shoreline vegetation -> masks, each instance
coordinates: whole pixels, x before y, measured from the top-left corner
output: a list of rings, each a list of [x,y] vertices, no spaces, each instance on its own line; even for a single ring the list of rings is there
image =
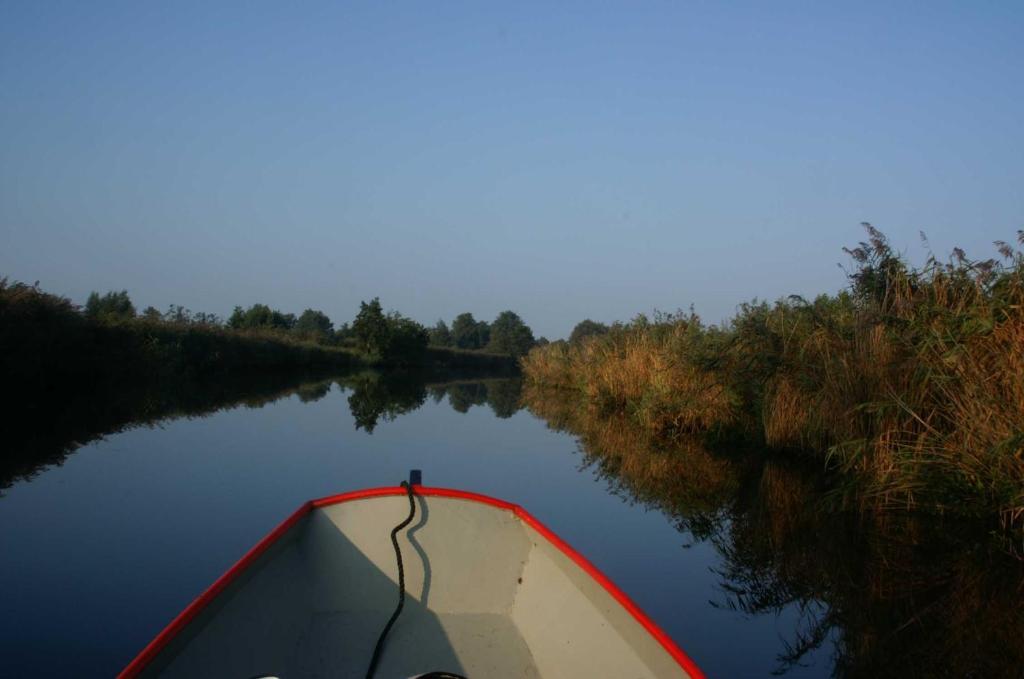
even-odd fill
[[[827,499],[837,506],[873,510],[905,510],[997,520],[1012,534],[1024,533],[1024,254],[998,241],[999,259],[974,261],[957,248],[947,263],[930,256],[923,267],[911,267],[878,230],[865,223],[868,240],[846,251],[853,260],[849,288],[835,295],[743,304],[729,323],[708,326],[694,313],[657,314],[607,326],[589,320],[579,324],[570,339],[534,348],[521,362],[525,381],[530,386],[571,394],[582,406],[603,416],[620,415],[662,441],[696,436],[714,446],[749,444],[820,463],[829,473]]]
[[[165,314],[150,306],[138,315],[126,291],[93,294],[81,309],[65,298],[29,285],[0,279],[0,366],[8,387],[17,394],[17,409],[53,408],[69,390],[94,391],[141,382],[172,383],[183,380],[215,379],[258,372],[345,372],[370,368],[432,374],[449,372],[489,374],[517,374],[517,357],[530,347],[514,352],[493,341],[486,346],[465,348],[431,342],[431,333],[423,326],[395,312],[385,314],[378,299],[363,303],[353,322],[336,330],[327,315],[309,308],[297,318],[258,303],[246,310],[238,306],[226,322],[213,314],[195,313],[173,304]],[[503,313],[512,316],[529,335],[529,346],[533,346],[532,333],[513,312]]]
[[[9,398],[5,413],[8,452],[0,456],[0,479],[20,476],[78,446],[74,439],[55,447],[53,432],[81,432],[82,441],[89,440],[95,422],[116,425],[180,407],[186,414],[206,409],[210,403],[244,399],[248,389],[258,395],[269,389],[273,392],[306,381],[376,370],[423,381],[440,382],[458,378],[518,375],[517,357],[534,344],[531,330],[512,312],[504,312],[493,325],[474,322],[474,329],[487,327],[491,341],[464,348],[454,342],[431,342],[431,331],[396,312],[385,313],[378,299],[363,303],[354,321],[336,330],[327,315],[309,308],[298,317],[257,304],[245,310],[238,306],[226,322],[211,314],[195,313],[177,305],[162,314],[151,306],[138,315],[126,291],[91,294],[84,308],[30,285],[0,279],[0,369]],[[529,340],[517,349],[507,341],[509,336]]]

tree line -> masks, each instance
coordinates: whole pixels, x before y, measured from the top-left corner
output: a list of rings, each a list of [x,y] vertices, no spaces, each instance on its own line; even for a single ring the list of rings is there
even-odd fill
[[[474,350],[519,357],[528,353],[531,348],[548,343],[545,338],[535,339],[532,329],[513,311],[502,311],[491,323],[476,320],[472,313],[462,313],[455,318],[450,327],[441,319],[430,329],[396,311],[385,312],[379,298],[361,302],[358,313],[351,323],[343,323],[338,328],[324,311],[308,308],[298,316],[258,303],[246,308],[237,305],[226,321],[215,314],[192,311],[179,305],[171,305],[165,313],[151,306],[138,313],[126,290],[103,293],[91,292],[83,309],[86,318],[106,322],[119,322],[140,319],[144,321],[226,328],[241,331],[266,331],[296,339],[325,345],[354,346],[365,353],[384,360],[414,360],[425,352],[428,346]]]
[[[501,312],[492,323],[475,319],[472,313],[466,312],[455,317],[450,327],[441,318],[429,331],[429,342],[432,346],[458,348],[468,350],[483,350],[495,353],[522,356],[535,346],[547,344],[548,340],[544,338],[535,339],[532,329],[515,312],[508,310]]]

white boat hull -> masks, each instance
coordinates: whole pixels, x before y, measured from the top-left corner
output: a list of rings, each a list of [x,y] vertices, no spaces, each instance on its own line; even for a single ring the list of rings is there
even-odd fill
[[[396,679],[442,670],[470,677],[700,677],[700,670],[628,598],[579,555],[519,507],[479,495],[416,486],[416,519],[398,535],[404,563],[406,597],[403,612],[388,636],[375,676],[380,679]],[[409,502],[402,487],[357,492],[307,503],[178,617],[121,675],[172,677],[364,677],[377,638],[398,602],[397,567],[389,531],[409,514]]]

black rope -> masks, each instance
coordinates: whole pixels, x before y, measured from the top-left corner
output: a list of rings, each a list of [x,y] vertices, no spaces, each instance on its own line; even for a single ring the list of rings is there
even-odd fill
[[[381,655],[386,637],[403,609],[405,594],[403,561],[397,537],[398,532],[410,524],[415,516],[415,505],[412,486],[404,480],[400,485],[406,489],[410,507],[409,516],[391,531],[391,540],[395,551],[398,569],[399,589],[399,597],[398,604],[390,619],[384,628],[376,644],[365,679],[372,679]]]
[[[415,509],[414,492],[411,483],[404,481],[400,485],[406,489],[410,507],[409,516],[391,531],[391,540],[395,551],[398,571],[399,587],[399,600],[396,608],[377,641],[365,679],[372,679],[379,661],[387,635],[399,616],[404,606],[405,591],[403,562],[397,536],[400,531],[411,523],[415,516]],[[443,672],[431,672],[420,676],[420,679],[467,679],[463,675],[441,671]]]

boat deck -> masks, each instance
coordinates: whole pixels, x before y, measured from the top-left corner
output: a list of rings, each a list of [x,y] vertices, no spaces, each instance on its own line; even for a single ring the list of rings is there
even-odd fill
[[[448,671],[471,677],[502,677],[530,679],[541,676],[530,651],[514,623],[508,616],[496,614],[434,614],[421,608],[404,612],[389,635],[377,672],[378,677],[408,677],[432,671]],[[352,655],[351,648],[372,649],[383,625],[381,621],[348,612],[336,613],[321,613],[314,616],[299,641],[293,666],[298,676],[314,678],[364,677],[370,659],[369,654]],[[457,639],[459,647],[457,657],[452,648],[452,639]]]
[[[665,649],[596,581],[508,509],[460,499],[417,497],[417,519],[400,535],[405,575],[405,607],[388,637],[375,675],[380,679],[402,679],[433,671],[445,671],[475,678],[683,677],[687,674]],[[410,511],[407,497],[385,496],[345,502],[314,509],[266,550],[164,647],[143,672],[143,676],[178,677],[365,677],[377,639],[398,602],[397,569],[389,533]]]

